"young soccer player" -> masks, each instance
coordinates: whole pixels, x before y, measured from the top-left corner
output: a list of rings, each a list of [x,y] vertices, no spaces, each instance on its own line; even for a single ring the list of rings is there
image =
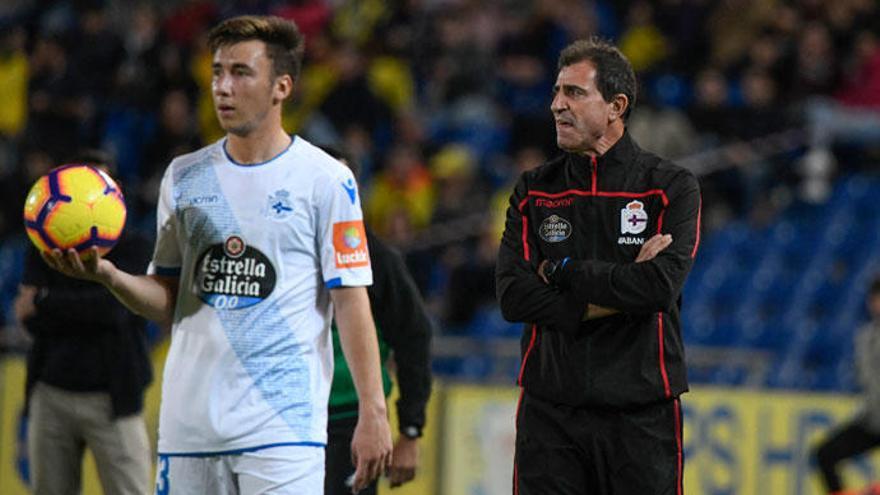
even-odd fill
[[[379,354],[366,289],[372,277],[357,187],[349,169],[300,137],[287,135],[281,127],[281,103],[291,95],[301,64],[303,39],[294,23],[273,17],[244,16],[226,20],[211,31],[208,39],[214,55],[212,93],[218,120],[227,133],[222,140],[172,161],[163,178],[158,209],[157,243],[148,276],[128,274],[94,253],[84,261],[74,251],[46,253],[46,262],[66,274],[103,283],[130,309],[153,320],[172,322],[171,346],[164,374],[158,450],[157,494],[264,493],[287,494],[322,493],[328,398],[332,371],[331,320],[334,314],[359,397],[358,423],[351,448],[357,465],[353,491],[360,490],[390,465],[392,445],[379,369]]]

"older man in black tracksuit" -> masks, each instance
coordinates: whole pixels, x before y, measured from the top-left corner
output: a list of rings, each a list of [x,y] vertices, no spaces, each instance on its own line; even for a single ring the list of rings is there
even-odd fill
[[[519,383],[523,390],[518,408],[514,494],[681,494],[683,465],[680,394],[688,390],[680,325],[680,293],[699,245],[700,195],[697,179],[689,172],[640,149],[625,131],[624,120],[635,100],[636,84],[631,65],[616,48],[598,40],[574,42],[561,53],[552,106],[559,147],[567,153],[523,175],[512,194],[497,267],[497,294],[506,320],[525,322]]]

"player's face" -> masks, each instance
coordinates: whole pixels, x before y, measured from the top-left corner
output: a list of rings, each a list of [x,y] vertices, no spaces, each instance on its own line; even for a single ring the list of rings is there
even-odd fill
[[[278,95],[279,77],[275,76],[271,61],[267,56],[265,43],[258,40],[250,40],[229,45],[222,46],[215,51],[212,67],[212,92],[215,109],[221,127],[227,132],[241,136],[247,136],[264,124],[271,112],[280,110],[276,107],[284,99]]]
[[[595,150],[595,144],[605,133],[611,121],[610,117],[613,104],[604,100],[596,85],[596,69],[591,61],[583,61],[562,68],[559,72],[553,91],[551,110],[554,116],[558,147],[566,151],[580,153]]]

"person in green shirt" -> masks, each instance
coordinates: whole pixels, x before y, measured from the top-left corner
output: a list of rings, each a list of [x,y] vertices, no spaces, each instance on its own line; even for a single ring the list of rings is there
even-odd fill
[[[378,333],[384,390],[387,398],[393,388],[388,368],[389,357],[393,358],[400,395],[397,405],[400,435],[394,444],[391,467],[386,474],[393,488],[414,479],[419,460],[418,442],[425,424],[425,409],[431,390],[430,353],[431,324],[419,292],[400,254],[376,236],[367,226],[366,231],[374,282],[367,290]],[[358,402],[354,383],[343,355],[335,324],[332,328],[335,364],[329,404],[328,440],[326,454],[325,495],[352,494],[351,481],[355,468],[352,463],[350,446],[358,416]],[[356,163],[344,151],[326,146],[321,148],[351,168],[357,178],[359,170]],[[368,495],[376,494],[376,481],[359,493]]]

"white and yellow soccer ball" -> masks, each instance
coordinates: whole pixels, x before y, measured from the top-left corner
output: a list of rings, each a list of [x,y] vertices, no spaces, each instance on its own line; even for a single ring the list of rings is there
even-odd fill
[[[55,168],[37,180],[30,190],[24,205],[24,219],[27,235],[39,251],[74,248],[82,254],[95,245],[101,255],[106,254],[116,244],[125,224],[127,211],[120,188],[108,174],[91,166],[78,164],[69,164]]]

